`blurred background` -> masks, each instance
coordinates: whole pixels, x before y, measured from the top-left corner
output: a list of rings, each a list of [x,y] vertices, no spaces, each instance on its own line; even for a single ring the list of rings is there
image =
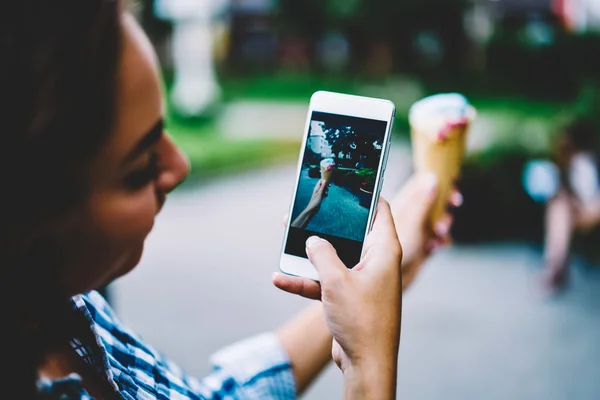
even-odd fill
[[[600,133],[600,0],[406,0],[393,2],[378,0],[141,0],[134,10],[153,41],[163,68],[168,111],[167,128],[191,158],[192,176],[170,199],[150,237],[141,267],[109,288],[109,297],[120,313],[141,335],[198,377],[209,370],[208,356],[222,345],[279,326],[308,303],[279,292],[270,284],[270,275],[276,269],[283,236],[282,216],[289,210],[309,97],[319,89],[391,99],[397,108],[392,149],[383,194],[390,198],[412,172],[408,108],[421,97],[440,92],[463,92],[479,114],[469,133],[468,152],[459,186],[466,201],[456,213],[453,246],[437,253],[405,297],[398,394],[403,399],[600,399],[600,235],[595,227],[600,220],[600,201],[591,198],[586,228],[580,233],[566,222],[553,228],[572,239],[568,259],[569,285],[556,296],[539,296],[538,277],[544,270],[543,246],[550,206],[565,175],[573,176],[569,161],[560,163],[565,125],[581,120],[594,138]],[[341,397],[341,373],[331,366],[303,397],[311,400]],[[559,173],[546,164],[545,173],[531,174],[532,161],[551,161]],[[584,185],[595,193],[599,180],[594,174]],[[595,155],[596,146],[591,140],[583,151]]]

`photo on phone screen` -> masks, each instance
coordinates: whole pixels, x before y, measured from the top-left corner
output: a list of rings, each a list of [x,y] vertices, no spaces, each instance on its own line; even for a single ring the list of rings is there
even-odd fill
[[[341,260],[350,268],[354,267],[360,259],[374,196],[376,180],[380,168],[388,122],[378,120],[319,112],[312,112],[300,173],[284,253],[306,258],[305,243],[310,236],[316,235],[329,241],[336,249]]]

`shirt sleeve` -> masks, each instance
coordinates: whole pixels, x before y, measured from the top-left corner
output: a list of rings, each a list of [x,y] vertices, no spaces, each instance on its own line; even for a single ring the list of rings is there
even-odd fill
[[[296,398],[295,382],[289,357],[274,333],[266,333],[247,339],[224,348],[211,356],[212,373],[201,379],[192,377],[170,359],[146,344],[120,321],[99,294],[93,293],[86,297],[88,309],[92,311],[98,331],[108,355],[113,376],[121,392],[129,395],[131,399],[148,399],[165,398],[181,400],[189,399],[194,400],[216,399],[223,400],[284,400]]]
[[[163,373],[169,383],[169,398],[185,399],[272,400],[281,400],[296,399],[296,390],[294,377],[289,359],[276,336],[270,332],[236,343],[225,348],[210,357],[213,372],[201,379],[191,377],[180,369],[177,365],[164,357],[161,361]]]
[[[275,334],[271,333],[266,333],[242,341],[224,348],[211,356],[210,360],[213,372],[200,379],[192,377],[170,360],[161,355],[157,356],[160,371],[168,391],[170,399],[253,400],[281,400],[296,399],[296,386],[290,361]]]
[[[261,335],[247,339],[224,348],[211,356],[210,361],[214,371],[203,379],[185,379],[191,390],[203,398],[212,399],[230,399],[267,400],[271,399],[275,400],[296,399],[296,390],[294,378],[289,358],[275,335],[271,333],[266,333]]]
[[[267,333],[236,343],[223,349],[212,355],[210,360],[216,374],[222,374],[235,382],[235,393],[242,399],[296,399],[296,393],[295,382],[290,362],[287,354],[284,350],[275,334],[271,333]]]

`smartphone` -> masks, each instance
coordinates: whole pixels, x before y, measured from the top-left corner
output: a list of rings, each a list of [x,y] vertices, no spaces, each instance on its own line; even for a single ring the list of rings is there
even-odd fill
[[[391,101],[374,98],[322,91],[318,91],[311,96],[298,165],[296,181],[280,258],[279,268],[283,273],[318,280],[317,272],[308,259],[305,248],[306,239],[315,235],[327,240],[334,246],[340,258],[347,268],[353,268],[362,258],[364,240],[371,228],[382,185],[389,150],[395,107]]]

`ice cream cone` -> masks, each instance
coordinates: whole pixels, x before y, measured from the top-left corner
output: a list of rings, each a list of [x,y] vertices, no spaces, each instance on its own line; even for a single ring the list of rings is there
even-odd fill
[[[444,94],[430,97],[416,103],[411,110],[410,122],[413,157],[415,172],[420,173],[426,172],[435,174],[438,182],[438,196],[430,216],[430,222],[432,229],[445,211],[452,191],[459,176],[464,158],[467,137],[469,129],[476,115],[475,109],[467,103],[465,98],[457,94]]]
[[[330,183],[335,169],[336,168],[334,159],[328,158],[327,159],[323,159],[320,164],[321,172],[321,179],[325,180],[328,183]]]

